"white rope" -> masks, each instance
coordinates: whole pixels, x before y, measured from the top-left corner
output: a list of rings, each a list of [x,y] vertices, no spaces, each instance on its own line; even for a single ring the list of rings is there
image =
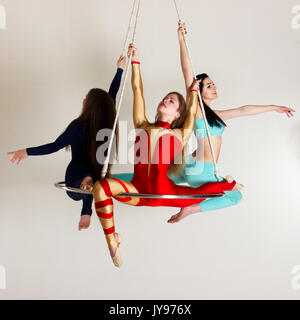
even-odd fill
[[[122,86],[120,97],[117,108],[116,116],[110,139],[107,156],[104,163],[101,175],[102,178],[106,177],[110,157],[112,146],[113,140],[115,133],[117,123],[119,116],[121,105],[122,103],[125,90],[125,86],[127,81],[129,70],[129,66],[131,63],[131,53],[127,60],[125,71],[125,75],[124,80]],[[137,24],[140,12],[140,6],[141,0],[138,0],[138,4],[137,10],[135,18],[135,22],[132,40],[132,43],[135,43],[136,37]],[[135,7],[136,2],[137,0],[134,0],[134,4],[130,20],[128,31],[127,33],[125,42],[124,47],[125,49],[127,40],[128,40],[131,21]]]
[[[124,43],[122,52],[122,56],[125,56],[127,51],[127,47],[129,35],[131,28],[131,26],[133,18],[134,13],[136,6],[136,1],[138,0],[134,0],[131,13],[128,27]]]
[[[205,111],[202,98],[199,89],[198,91],[198,95],[202,112],[203,114],[204,119],[208,137],[210,147],[215,169],[215,175],[218,181],[220,181],[217,164],[214,149],[211,141],[211,137],[209,129]],[[190,52],[186,39],[185,33],[183,33],[185,43],[190,61],[192,68],[193,78],[196,79],[195,73],[194,71],[193,64]],[[174,0],[174,2],[178,17],[178,20],[181,20],[176,0]]]

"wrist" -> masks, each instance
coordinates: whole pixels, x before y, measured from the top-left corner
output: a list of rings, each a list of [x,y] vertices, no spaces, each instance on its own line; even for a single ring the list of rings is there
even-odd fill
[[[178,32],[178,37],[180,42],[183,42],[184,40],[184,36],[182,32]]]
[[[268,108],[267,111],[278,111],[279,109],[280,108],[276,105],[270,105],[268,106],[264,106]]]

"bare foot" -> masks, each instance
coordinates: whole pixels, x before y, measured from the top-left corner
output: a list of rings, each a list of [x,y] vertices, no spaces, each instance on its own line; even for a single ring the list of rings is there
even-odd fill
[[[82,181],[81,186],[80,184],[80,189],[85,190],[91,192],[93,191],[93,181],[91,177],[89,176],[85,177]]]
[[[201,212],[201,206],[198,204],[195,205],[187,207],[181,208],[180,212],[172,216],[168,221],[168,223],[174,223],[178,222],[189,215],[193,214],[194,213]]]
[[[235,188],[234,186],[233,191],[239,191],[243,189],[244,187],[244,185],[237,183],[236,182]]]
[[[90,225],[91,216],[89,215],[82,215],[80,220],[79,223],[78,230],[81,231],[83,229],[88,229]]]
[[[234,188],[231,190],[235,191],[239,191],[244,188],[244,185],[240,184],[236,182],[236,184]],[[232,176],[226,176],[226,180],[230,183],[232,183],[234,180]]]

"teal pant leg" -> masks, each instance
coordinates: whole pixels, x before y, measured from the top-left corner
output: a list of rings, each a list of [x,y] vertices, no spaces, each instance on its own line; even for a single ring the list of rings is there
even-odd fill
[[[121,173],[119,174],[113,174],[113,178],[119,179],[122,180],[131,181],[133,178],[134,174],[132,173]]]
[[[203,162],[197,161],[190,155],[186,158],[186,162],[183,170],[178,178],[171,177],[175,183],[185,182],[194,187],[198,187],[208,182],[216,182],[217,180],[214,171],[214,164],[209,162]],[[224,197],[218,198],[208,199],[200,203],[201,210],[202,212],[216,210],[221,209],[232,206],[237,204],[241,201],[242,197],[241,192],[237,191],[226,191]]]
[[[238,204],[241,200],[242,199],[242,195],[240,191],[225,191],[225,195],[224,196],[220,198],[210,199],[204,201],[200,203],[201,208],[201,212],[216,210],[221,209]]]

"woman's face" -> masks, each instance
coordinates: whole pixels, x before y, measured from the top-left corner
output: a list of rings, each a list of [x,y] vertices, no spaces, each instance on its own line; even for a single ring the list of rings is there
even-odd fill
[[[176,94],[170,94],[163,98],[163,99],[159,104],[157,110],[158,114],[161,116],[167,117],[173,121],[180,117],[180,113],[178,111],[179,106],[179,102],[178,98]]]
[[[203,80],[203,87],[201,95],[203,99],[208,100],[213,100],[218,98],[217,92],[217,88],[213,81],[208,77]]]

